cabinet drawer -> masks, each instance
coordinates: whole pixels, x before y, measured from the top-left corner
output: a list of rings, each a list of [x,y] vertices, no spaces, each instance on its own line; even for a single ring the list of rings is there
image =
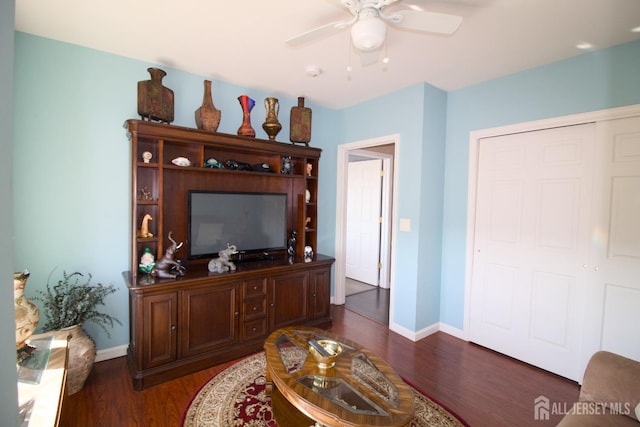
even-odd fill
[[[243,323],[243,339],[250,339],[266,335],[268,331],[267,330],[267,323],[266,318],[256,320]]]
[[[253,280],[248,280],[244,282],[244,299],[249,298],[257,296],[266,295],[266,279],[255,279]]]
[[[250,320],[266,316],[266,296],[261,296],[263,297],[259,297],[248,299],[243,302],[243,308],[244,320]]]

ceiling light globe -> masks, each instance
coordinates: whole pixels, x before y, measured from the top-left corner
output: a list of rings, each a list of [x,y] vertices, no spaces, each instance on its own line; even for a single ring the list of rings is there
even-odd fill
[[[361,19],[354,24],[351,29],[351,35],[353,44],[358,50],[365,51],[371,51],[380,47],[384,43],[386,32],[386,24],[379,18],[372,17]]]

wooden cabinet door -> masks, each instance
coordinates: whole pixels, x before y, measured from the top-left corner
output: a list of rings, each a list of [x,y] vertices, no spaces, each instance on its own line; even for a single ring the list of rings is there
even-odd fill
[[[309,274],[305,271],[275,276],[271,277],[269,281],[270,310],[270,329],[273,330],[283,327],[306,322],[308,317]]]
[[[177,293],[171,292],[172,293],[144,296],[142,304],[142,314],[143,318],[142,325],[143,329],[142,338],[142,365],[143,369],[147,369],[168,363],[176,360],[177,350],[176,344],[177,328]]]
[[[180,357],[188,357],[210,351],[237,343],[239,338],[239,283],[203,286],[182,291],[180,327],[180,346],[181,352]]]
[[[310,281],[309,316],[311,321],[317,319],[330,316],[330,287],[331,285],[330,268],[323,268],[309,271]]]

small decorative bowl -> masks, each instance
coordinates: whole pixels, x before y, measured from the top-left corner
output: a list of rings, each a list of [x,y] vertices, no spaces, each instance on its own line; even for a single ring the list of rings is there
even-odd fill
[[[172,163],[178,166],[185,167],[187,167],[191,165],[191,161],[187,158],[183,157],[177,157],[172,160]]]
[[[319,340],[311,342],[309,348],[310,352],[315,358],[320,369],[327,369],[334,366],[336,360],[342,352],[342,347],[338,342],[331,340]],[[316,346],[316,345],[322,349],[320,351]]]

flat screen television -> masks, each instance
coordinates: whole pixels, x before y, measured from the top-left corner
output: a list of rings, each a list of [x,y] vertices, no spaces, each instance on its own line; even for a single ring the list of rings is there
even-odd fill
[[[191,190],[188,194],[188,258],[193,259],[218,257],[218,252],[226,248],[228,243],[237,246],[239,253],[239,260],[243,259],[245,254],[262,254],[268,257],[271,252],[287,249],[287,193],[268,193],[201,191]]]

